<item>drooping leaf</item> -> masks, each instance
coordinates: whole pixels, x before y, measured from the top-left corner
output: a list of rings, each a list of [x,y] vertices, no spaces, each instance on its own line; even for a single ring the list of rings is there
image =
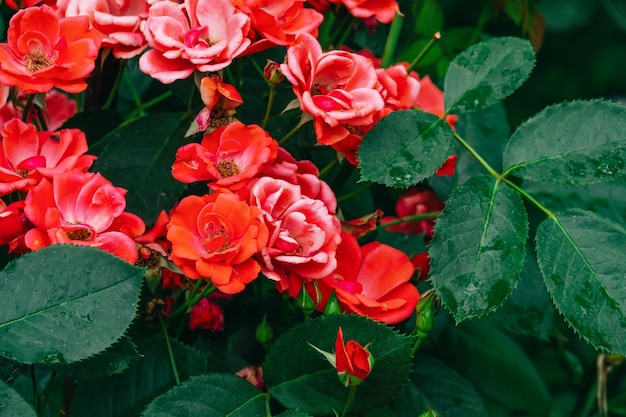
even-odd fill
[[[161,210],[168,210],[175,204],[185,186],[171,176],[171,166],[174,161],[177,149],[186,143],[184,135],[189,123],[184,121],[180,113],[150,114],[149,115],[115,130],[102,139],[106,144],[91,170],[99,172],[115,185],[127,189],[127,211],[140,216],[148,224],[152,224]]]
[[[379,121],[364,137],[359,152],[359,157],[362,181],[372,181],[394,187],[407,188],[432,175],[444,162],[451,153],[454,137],[454,133],[445,121],[431,114],[418,110],[406,110],[393,112]]]
[[[247,381],[240,377],[232,374],[221,374],[215,373],[193,377],[179,386],[173,388],[150,403],[142,414],[146,417],[261,417],[266,416],[264,394]]]
[[[0,415],[4,417],[37,417],[35,411],[29,403],[18,393],[12,388],[0,379]]]
[[[622,133],[626,126],[626,107],[620,104],[598,100],[588,101],[567,102],[548,107],[521,125],[511,137],[503,156],[504,170],[531,182],[567,185],[579,185],[596,183],[626,174],[626,138]]]
[[[574,209],[543,221],[537,229],[536,241],[537,257],[542,275],[555,304],[566,320],[582,337],[597,348],[621,354],[626,354],[626,288],[624,284],[624,271],[626,271],[626,258],[623,251],[626,246],[626,230],[621,226],[591,212]]]
[[[480,396],[468,381],[441,361],[427,355],[417,354],[414,369],[410,377],[411,381],[393,402],[394,409],[402,416],[419,415],[431,407],[443,416],[483,417],[487,415],[484,405]]]
[[[542,279],[534,254],[528,247],[521,275],[521,280],[517,287],[498,310],[490,317],[495,321],[511,332],[540,339],[547,340],[554,323],[555,311]]]
[[[525,243],[528,231],[527,215],[519,194],[504,184],[491,177],[477,176],[471,178],[453,192],[442,214],[435,224],[435,235],[429,247],[429,253],[431,260],[431,281],[443,303],[451,312],[457,322],[473,317],[484,315],[501,305],[518,282],[525,255]]]
[[[545,382],[541,377],[537,369],[517,343],[495,325],[486,320],[471,320],[456,326],[446,325],[436,339],[436,356],[469,381],[474,388],[485,398],[504,406],[508,409],[526,412],[515,415],[546,415],[551,404],[551,397]]]
[[[104,251],[94,248],[69,245],[53,245],[17,259],[0,272],[0,293],[5,301],[0,312],[0,355],[25,363],[69,363],[81,360],[105,350],[121,337],[133,319],[136,311],[143,271]]]
[[[316,416],[325,415],[333,415],[333,409],[340,413],[348,396],[348,390],[339,381],[336,371],[310,344],[327,352],[333,351],[339,325],[343,329],[344,341],[355,340],[363,346],[369,344],[369,350],[374,357],[375,363],[372,371],[358,387],[353,408],[355,412],[387,403],[397,394],[406,382],[411,365],[410,360],[411,339],[396,332],[390,327],[361,316],[341,314],[321,317],[291,328],[274,342],[266,358],[263,368],[266,385],[271,389],[272,396],[287,408],[300,410]]]
[[[99,378],[120,373],[127,369],[133,363],[141,357],[131,339],[124,335],[122,338],[106,350],[94,356],[78,362],[66,365],[57,364],[52,366],[56,371],[82,380]]]
[[[122,373],[100,379],[94,379],[82,382],[74,393],[69,415],[97,417],[135,417],[144,409],[149,402],[173,386],[175,381],[169,358],[165,340],[161,338],[152,338],[137,341],[137,349],[142,356],[129,368]],[[172,339],[172,348],[176,362],[178,371],[182,380],[205,372],[206,360],[196,351]]]
[[[476,110],[487,107],[507,97],[523,84],[530,74],[534,66],[535,60],[534,52],[529,42],[520,38],[506,37],[498,37],[482,42],[471,47],[460,54],[450,63],[444,82],[444,96],[446,113],[452,113]]]

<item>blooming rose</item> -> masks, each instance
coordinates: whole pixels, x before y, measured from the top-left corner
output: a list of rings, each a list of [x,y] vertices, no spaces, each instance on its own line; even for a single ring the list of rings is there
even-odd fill
[[[196,117],[195,120],[198,126],[198,131],[204,131],[210,127],[215,128],[233,122],[235,113],[234,109],[243,103],[243,100],[235,87],[222,81],[218,75],[210,75],[201,79],[199,88],[201,98],[205,106]]]
[[[411,109],[414,105],[420,94],[420,83],[415,72],[407,73],[408,63],[402,63],[386,68],[378,68],[376,71],[379,81],[383,88],[382,94],[385,100],[385,107],[392,111],[406,109]]]
[[[372,242],[360,247],[355,238],[347,233],[342,233],[342,241],[337,250],[338,268],[322,282],[335,290],[337,298],[343,311],[359,314],[390,324],[394,324],[406,319],[411,315],[419,299],[419,293],[416,287],[409,282],[414,272],[414,268],[406,254],[390,246],[377,242]]]
[[[204,329],[214,332],[224,330],[224,313],[221,307],[214,301],[207,297],[202,299],[192,307],[192,310],[189,317],[189,330]]]
[[[168,226],[167,237],[172,245],[171,259],[190,279],[207,278],[221,291],[227,294],[233,294],[243,291],[246,285],[257,277],[261,265],[251,257],[264,248],[268,239],[267,227],[260,221],[260,210],[256,207],[252,207],[240,200],[238,196],[226,190],[219,190],[211,195],[185,197],[173,211]]]
[[[323,15],[314,9],[304,7],[304,0],[231,0],[235,5],[251,17],[252,26],[261,36],[278,45],[288,45],[293,43],[297,34],[306,32],[316,37],[318,28],[323,20]]]
[[[394,0],[330,0],[331,3],[338,4],[343,3],[353,16],[364,19],[366,18],[373,17],[381,23],[390,23],[399,11],[399,4]]]
[[[0,199],[0,245],[9,245],[9,251],[13,252],[20,247],[24,245],[22,241],[20,245],[20,240],[23,240],[23,236],[30,227],[32,226],[24,214],[24,210],[25,202],[22,200],[11,203],[8,206]]]
[[[2,136],[2,145],[0,149],[0,195],[5,195],[17,190],[26,190],[39,182],[43,176],[49,178],[56,173],[72,170],[84,172],[90,167],[95,157],[90,155],[83,155],[88,149],[84,133],[77,129],[64,129],[58,132],[38,132],[34,126],[15,118],[6,123],[1,132]]]
[[[337,50],[323,53],[320,45],[313,36],[303,33],[296,38],[296,43],[287,50],[286,63],[281,65],[281,69],[286,78],[292,83],[294,92],[299,100],[301,109],[314,116],[316,136],[319,142],[330,145],[340,141],[347,137],[351,130],[358,130],[362,127],[372,126],[378,113],[384,106],[384,100],[380,93],[381,87],[375,70],[370,59],[358,54]]]
[[[7,34],[7,43],[0,44],[0,82],[12,86],[17,86],[29,94],[48,91],[55,87],[70,93],[78,93],[84,91],[87,86],[85,79],[94,70],[94,61],[98,55],[102,35],[96,30],[90,27],[90,22],[87,16],[59,18],[55,10],[48,6],[44,5],[20,10],[11,18]]]
[[[114,186],[99,174],[70,172],[53,175],[51,183],[45,178],[27,194],[24,212],[35,227],[26,233],[25,243],[32,251],[57,243],[63,243],[98,247],[124,259],[133,264],[138,258],[137,246],[131,237],[144,233],[145,225],[139,217],[124,211],[126,205],[125,196],[126,190]]]
[[[152,5],[149,10],[149,15],[144,27],[144,34],[151,49],[142,55],[139,62],[140,69],[163,83],[169,84],[176,80],[186,78],[197,69],[201,72],[214,72],[229,66],[233,58],[242,54],[252,41],[247,37],[250,28],[250,20],[248,16],[234,7],[229,0],[185,0],[183,10],[174,2],[160,1]]]
[[[335,254],[337,246],[340,241],[340,221],[329,212],[324,202],[304,196],[299,186],[269,177],[263,177],[256,182],[250,192],[251,204],[261,208],[263,219],[269,230],[269,240],[261,252],[263,273],[269,278],[278,281],[279,286],[284,284],[287,273],[295,273],[308,279],[321,279],[333,271],[337,265]]]
[[[236,190],[244,186],[246,181],[254,176],[268,163],[273,161],[277,156],[278,143],[272,138],[260,127],[256,125],[247,126],[238,121],[234,121],[226,126],[221,127],[206,135],[200,144],[193,143],[183,146],[177,151],[176,158],[172,168],[172,174],[177,180],[187,183],[198,181],[211,181],[211,188],[225,188]]]
[[[140,28],[140,24],[147,16],[149,5],[145,0],[57,0],[57,6],[60,14],[66,16],[89,16],[94,28],[100,31],[104,36],[102,43],[102,48],[111,48],[115,57],[129,59],[139,54],[148,45]]]

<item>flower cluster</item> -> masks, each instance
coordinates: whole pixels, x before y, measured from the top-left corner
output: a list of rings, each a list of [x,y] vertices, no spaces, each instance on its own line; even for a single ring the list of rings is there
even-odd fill
[[[376,241],[361,245],[355,238],[375,226],[377,214],[362,222],[344,220],[333,191],[310,160],[297,160],[260,125],[242,123],[237,116],[237,107],[245,101],[235,85],[225,82],[224,73],[235,59],[281,45],[287,52],[283,63],[269,63],[264,74],[269,87],[274,89],[284,81],[290,83],[295,97],[289,109],[299,108],[312,122],[316,141],[337,151],[337,158],[357,167],[360,142],[377,122],[393,111],[417,108],[443,116],[443,95],[428,77],[420,77],[405,62],[382,68],[380,60],[367,51],[355,52],[346,48],[325,51],[316,38],[328,7],[340,4],[366,24],[389,23],[400,10],[395,0],[313,0],[198,0],[170,1],[56,0],[7,4],[17,10],[9,24],[7,42],[0,45],[0,126],[3,132],[0,153],[0,196],[9,196],[0,213],[0,242],[20,253],[58,243],[97,246],[131,262],[150,267],[151,256],[161,257],[159,276],[163,289],[184,289],[187,283],[203,280],[223,295],[236,295],[261,275],[274,282],[276,289],[295,298],[306,293],[320,312],[330,303],[337,303],[341,311],[364,315],[393,325],[411,316],[421,296],[411,280],[418,264],[401,251]],[[172,177],[185,184],[206,182],[206,192],[183,197],[147,234],[142,219],[125,211],[125,190],[112,184],[100,174],[88,172],[95,157],[87,155],[86,136],[78,129],[57,129],[76,112],[77,104],[57,90],[75,94],[85,91],[97,61],[110,53],[119,60],[137,57],[139,69],[165,85],[194,76],[203,105],[187,133],[202,133],[202,140],[179,147],[172,166]],[[207,293],[189,306],[191,328],[223,329],[223,311]],[[439,211],[444,206],[433,193],[412,191],[398,201],[397,214],[401,217]],[[396,231],[432,236],[432,219],[394,225]],[[453,174],[455,157],[451,156],[437,174]],[[447,115],[447,122],[454,128],[455,116]],[[43,93],[35,103],[31,99],[35,93]]]

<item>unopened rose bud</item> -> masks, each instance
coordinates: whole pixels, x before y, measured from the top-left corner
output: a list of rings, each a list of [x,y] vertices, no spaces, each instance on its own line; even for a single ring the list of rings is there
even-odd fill
[[[336,293],[333,289],[333,291],[330,296],[326,303],[324,311],[324,314],[327,315],[339,314],[341,311],[339,301],[337,298]]]
[[[280,64],[274,61],[268,60],[264,68],[264,75],[269,84],[273,86],[278,86],[285,78],[280,69]]]
[[[425,339],[434,326],[437,309],[435,302],[436,295],[434,291],[427,291],[421,298],[417,305],[416,309],[417,315],[416,322],[417,336],[422,339]]]
[[[262,322],[258,325],[255,334],[257,339],[262,346],[267,347],[271,342],[273,338],[273,332],[272,328],[267,321],[267,317],[268,316],[264,315]]]
[[[354,340],[350,340],[344,344],[342,328],[340,326],[335,345],[335,363],[338,376],[341,383],[345,386],[355,386],[359,384],[371,373],[374,363],[374,356],[368,351],[367,346],[364,347]]]
[[[301,288],[296,299],[296,302],[299,308],[302,310],[306,317],[308,317],[312,314],[316,307],[319,302],[321,296],[317,282],[312,283],[304,283]],[[315,297],[315,299],[312,297],[307,288],[313,286],[313,290]]]

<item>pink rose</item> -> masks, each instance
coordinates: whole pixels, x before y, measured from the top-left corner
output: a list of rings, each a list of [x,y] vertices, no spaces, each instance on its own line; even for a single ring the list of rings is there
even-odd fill
[[[330,2],[336,4],[343,3],[353,16],[364,19],[373,17],[378,21],[382,23],[390,23],[399,11],[399,4],[394,0],[330,0]]]
[[[171,1],[159,1],[150,7],[148,19],[145,23],[144,34],[151,49],[142,55],[139,62],[140,69],[163,83],[169,84],[176,80],[188,77],[197,69],[201,72],[215,72],[228,66],[234,58],[242,54],[252,42],[247,36],[250,30],[250,19],[242,12],[236,9],[229,0],[185,0],[183,9]]]

